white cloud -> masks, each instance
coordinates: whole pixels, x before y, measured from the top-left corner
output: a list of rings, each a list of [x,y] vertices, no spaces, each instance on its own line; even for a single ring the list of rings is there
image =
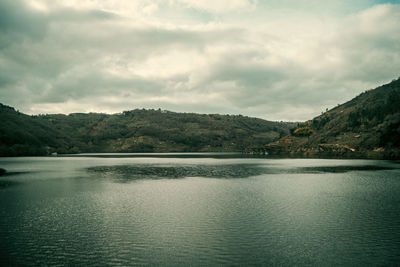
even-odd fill
[[[222,13],[241,10],[245,9],[250,10],[248,9],[253,9],[256,7],[257,1],[245,0],[220,0],[216,1],[212,0],[173,0],[172,2],[183,4],[188,7],[202,10],[215,13]]]

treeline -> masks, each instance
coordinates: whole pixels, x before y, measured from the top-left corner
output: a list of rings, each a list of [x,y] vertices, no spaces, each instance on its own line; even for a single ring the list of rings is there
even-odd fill
[[[29,116],[16,111],[11,107],[0,105],[0,118],[2,122],[0,129],[0,156],[32,155],[44,155],[54,153],[107,152],[178,152],[223,151],[242,151],[250,145],[263,145],[273,141],[288,133],[292,123],[274,122],[238,115],[179,113],[161,110],[152,110],[138,109],[111,115],[98,113],[78,113],[67,115],[57,114]]]
[[[363,125],[363,124],[368,125],[374,125],[384,120],[386,116],[397,113],[399,109],[400,105],[400,97],[399,93],[394,90],[378,100],[378,99],[371,105],[367,105],[359,108],[355,110],[349,114],[349,123],[351,127],[357,127]]]

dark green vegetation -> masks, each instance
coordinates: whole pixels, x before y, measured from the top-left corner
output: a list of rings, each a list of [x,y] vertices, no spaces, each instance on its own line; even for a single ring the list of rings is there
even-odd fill
[[[242,116],[218,115],[213,114],[207,115],[188,113],[177,113],[159,110],[134,110],[112,115],[93,113],[86,114],[78,113],[67,115],[60,114],[29,116],[21,113],[10,107],[0,104],[0,156],[36,155],[47,155],[53,153],[106,152],[164,152],[237,151],[242,151],[247,147],[254,145],[263,145],[271,142],[288,133],[293,123],[272,122],[260,119]]]
[[[271,154],[284,156],[317,157],[382,158],[400,158],[400,78],[380,87],[364,92],[350,101],[338,106],[315,118],[298,125],[297,129],[292,129],[290,134],[264,147],[265,151]]]

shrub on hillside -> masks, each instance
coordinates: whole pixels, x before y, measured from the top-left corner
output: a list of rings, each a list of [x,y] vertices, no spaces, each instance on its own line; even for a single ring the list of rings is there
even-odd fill
[[[298,129],[294,130],[293,135],[298,136],[309,136],[315,132],[308,126],[304,126],[306,127],[296,128]]]

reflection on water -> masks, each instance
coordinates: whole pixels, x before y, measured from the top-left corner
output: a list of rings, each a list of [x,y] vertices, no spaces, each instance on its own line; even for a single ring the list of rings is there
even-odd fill
[[[385,161],[351,160],[242,159],[186,157],[182,158],[133,157],[106,157],[24,158],[0,159],[0,167],[7,169],[10,175],[0,176],[0,184],[8,184],[0,189],[0,266],[39,265],[98,266],[109,265],[132,266],[295,266],[334,266],[338,265],[363,266],[371,265],[393,266],[400,262],[400,178],[399,164]]]
[[[222,159],[243,158],[247,158],[250,156],[245,154],[236,152],[216,152],[218,153],[212,152],[188,152],[184,153],[92,153],[70,154],[66,154],[62,156],[67,157],[84,157],[107,158],[152,158],[156,157],[161,158],[187,158],[191,159],[198,158],[205,158]]]
[[[167,166],[163,165],[159,166],[155,165],[128,165],[106,166],[101,166],[88,168],[88,171],[102,177],[112,177],[117,180],[121,181],[125,180],[146,179],[146,178],[153,179],[167,178],[169,179],[191,177],[220,178],[245,178],[262,174],[264,169],[258,165],[250,164],[238,164],[236,165],[187,165]]]
[[[94,175],[94,177],[108,178],[120,182],[127,182],[140,179],[171,179],[191,177],[216,178],[246,178],[266,174],[285,174],[322,173],[344,173],[352,171],[369,171],[392,170],[397,168],[386,166],[363,165],[331,166],[299,167],[291,168],[279,166],[264,166],[260,164],[237,164],[233,165],[229,164],[223,165],[174,165],[170,166],[166,165],[153,165],[138,164],[134,165],[99,166],[87,168],[88,172]]]
[[[392,170],[397,168],[386,166],[379,166],[369,165],[353,166],[349,165],[347,166],[325,166],[309,167],[305,167],[297,168],[292,172],[297,173],[316,173],[320,172],[333,173],[344,173],[352,171],[371,171],[388,170]]]

